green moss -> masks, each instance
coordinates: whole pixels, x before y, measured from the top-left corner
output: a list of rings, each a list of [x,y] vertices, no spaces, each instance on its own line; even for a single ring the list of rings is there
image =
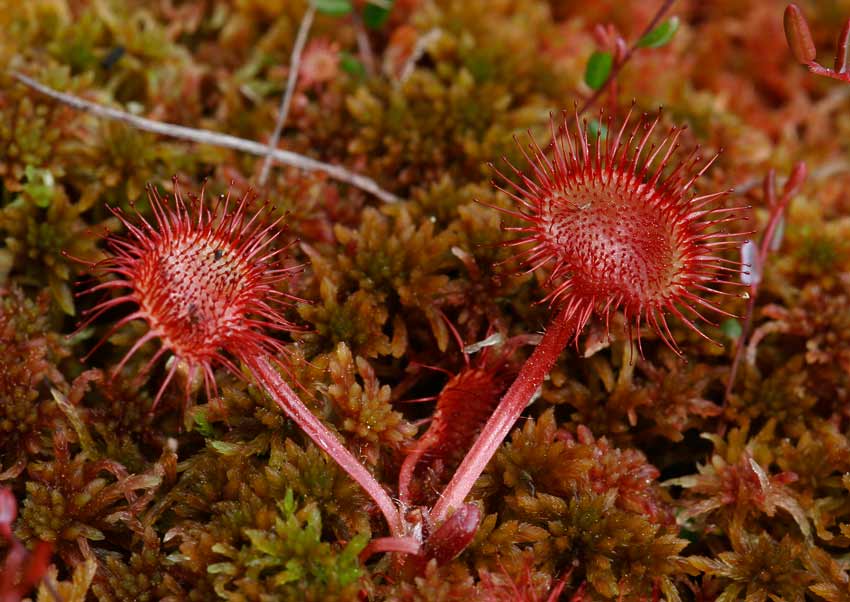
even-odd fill
[[[585,115],[592,135],[608,113],[664,109],[661,126],[688,125],[677,141],[683,149],[725,150],[693,187],[695,196],[735,187],[729,203],[751,205],[757,241],[770,211],[759,185],[768,169],[776,169],[781,183],[795,161],[805,160],[810,175],[785,214],[782,234],[765,267],[750,331],[705,330],[726,345],[719,350],[673,319],[670,327],[688,362],[683,362],[647,331],[639,351],[624,344],[623,316],[590,327],[562,355],[540,392],[477,483],[471,496],[485,516],[472,545],[455,560],[397,563],[387,555],[356,559],[368,539],[388,535],[370,499],[254,385],[224,369],[215,372],[219,395],[194,394],[187,409],[179,387],[169,386],[154,413],[149,408],[167,373],[160,364],[143,371],[156,350],[144,346],[119,375],[110,371],[145,331],[126,327],[92,353],[95,344],[121,317],[110,311],[67,339],[88,306],[110,297],[76,297],[88,280],[87,262],[104,258],[100,233],[121,227],[105,207],[135,207],[154,220],[142,189],[148,182],[166,190],[173,175],[185,190],[198,190],[207,177],[206,197],[253,188],[296,239],[279,266],[305,265],[281,292],[299,297],[287,315],[306,330],[279,335],[287,350],[282,375],[387,490],[397,496],[400,464],[434,412],[434,404],[401,402],[435,395],[468,364],[458,348],[489,337],[539,334],[550,318],[544,275],[522,273],[510,240],[521,221],[494,208],[517,210],[517,203],[490,183],[504,156],[524,170],[527,162],[512,140],[529,129],[545,146],[550,113],[580,105],[591,95],[582,79],[588,56],[637,39],[656,8],[645,2],[562,3],[546,0],[396,0],[385,25],[368,33],[368,50],[355,19],[318,15],[308,36],[362,67],[296,87],[279,147],[365,174],[404,200],[388,205],[325,174],[276,165],[260,186],[261,157],[151,134],[71,109],[13,81],[7,70],[20,71],[51,87],[151,119],[265,141],[271,136],[306,1],[183,2],[34,0],[8,3],[0,13],[0,298],[0,481],[13,490],[21,510],[13,528],[30,546],[37,537],[54,543],[57,586],[67,600],[182,600],[546,600],[561,585],[560,599],[701,599],[847,602],[847,556],[850,551],[850,454],[846,410],[850,397],[850,261],[845,142],[850,130],[841,83],[817,78],[789,60],[780,22],[785,3],[750,0],[674,4],[682,27],[669,45],[635,52],[609,92]],[[821,54],[832,48],[844,18],[841,3],[803,4]],[[423,499],[435,499],[462,452],[424,457],[415,476]],[[711,300],[743,325],[747,300],[724,295]],[[725,395],[738,339],[744,344],[736,381]]]
[[[290,489],[278,506],[278,514],[270,530],[245,529],[244,537],[248,541],[240,547],[221,544],[213,546],[213,551],[228,560],[208,565],[207,572],[211,574],[219,597],[226,600],[260,600],[262,591],[292,600],[318,601],[323,600],[348,600],[355,594],[362,572],[356,557],[368,541],[365,536],[357,536],[338,552],[329,544],[321,541],[322,526],[321,515],[315,503],[296,510],[293,494]]]

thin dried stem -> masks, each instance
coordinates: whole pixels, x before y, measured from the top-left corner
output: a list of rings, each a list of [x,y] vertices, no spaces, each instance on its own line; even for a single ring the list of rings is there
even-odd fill
[[[440,28],[433,28],[419,37],[410,55],[405,62],[400,73],[399,79],[399,83],[406,81],[413,72],[418,61],[422,58],[428,47],[442,36],[443,32]]]
[[[98,104],[67,93],[60,92],[42,84],[19,72],[9,71],[11,76],[25,85],[53,99],[79,110],[85,111],[99,117],[126,123],[138,129],[174,138],[225,148],[236,150],[258,156],[271,156],[275,161],[306,171],[316,171],[324,173],[334,180],[351,185],[388,203],[399,202],[399,197],[383,189],[371,178],[350,171],[343,167],[322,162],[290,151],[275,149],[270,153],[267,145],[225,134],[146,119],[120,110]]]
[[[377,72],[377,62],[374,55],[368,33],[361,17],[355,11],[352,15],[352,19],[354,26],[359,58],[364,67],[366,74],[370,77],[374,77]]]
[[[302,18],[291,54],[289,71],[286,88],[282,97],[275,128],[268,144],[268,151],[261,170],[258,181],[260,186],[264,186],[268,177],[273,159],[271,152],[277,148],[285,122],[287,118],[297,81],[302,55],[315,15],[316,9],[314,4],[311,0]]]

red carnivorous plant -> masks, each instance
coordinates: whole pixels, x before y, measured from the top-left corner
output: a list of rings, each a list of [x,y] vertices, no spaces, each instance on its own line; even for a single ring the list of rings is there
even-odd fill
[[[726,314],[722,309],[702,298],[701,293],[720,293],[712,287],[725,281],[718,274],[739,274],[742,264],[719,257],[718,250],[738,246],[737,235],[719,231],[717,226],[740,219],[741,207],[727,208],[717,203],[728,191],[692,196],[693,183],[708,169],[716,157],[702,164],[697,149],[675,166],[670,166],[682,128],[674,128],[655,145],[650,141],[661,117],[640,119],[630,128],[631,111],[617,130],[609,117],[606,136],[590,141],[587,126],[578,123],[573,135],[566,116],[560,126],[551,118],[552,142],[547,153],[532,139],[528,151],[522,148],[531,170],[527,174],[508,163],[518,183],[497,171],[508,187],[496,186],[516,202],[519,210],[499,209],[523,223],[505,230],[520,232],[523,237],[504,243],[509,246],[531,245],[519,254],[531,271],[549,267],[547,299],[556,313],[541,340],[498,405],[432,511],[430,519],[439,525],[453,509],[460,508],[467,494],[570,340],[575,340],[594,313],[608,321],[612,312],[622,310],[626,321],[629,339],[641,346],[641,326],[646,323],[671,349],[680,354],[668,324],[668,313],[705,338],[696,322],[707,321],[700,309]]]
[[[148,323],[148,331],[133,344],[116,367],[116,373],[149,341],[159,340],[161,345],[143,369],[146,373],[166,352],[174,356],[155,400],[155,406],[180,367],[187,372],[185,388],[188,392],[192,380],[203,378],[208,397],[215,391],[214,366],[223,366],[241,379],[240,362],[276,403],[322,449],[332,457],[371,496],[384,515],[394,536],[404,535],[397,508],[384,489],[340,441],[304,404],[281,376],[278,368],[285,369],[286,347],[272,333],[296,330],[296,326],[283,317],[283,304],[292,297],[276,288],[291,275],[292,268],[278,267],[277,257],[288,247],[273,248],[281,232],[280,219],[264,224],[262,207],[252,215],[250,194],[231,204],[230,194],[223,196],[209,209],[202,195],[185,201],[176,183],[173,204],[163,199],[152,185],[147,188],[154,219],[150,221],[138,214],[134,220],[118,208],[110,209],[128,231],[127,237],[109,236],[107,244],[111,256],[89,266],[108,279],[89,288],[85,293],[114,290],[122,292],[95,305],[84,317],[83,327],[116,306],[130,305],[133,309],[113,326],[107,336],[136,319]]]

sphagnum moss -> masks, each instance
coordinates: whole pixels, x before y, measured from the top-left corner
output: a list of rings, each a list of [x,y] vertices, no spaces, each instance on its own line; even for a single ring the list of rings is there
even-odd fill
[[[637,42],[663,2],[560,3],[543,0],[396,0],[384,24],[376,24],[359,1],[348,18],[318,13],[307,41],[330,70],[307,59],[279,147],[364,174],[405,201],[391,206],[324,175],[277,168],[259,196],[269,200],[270,221],[283,213],[299,241],[282,267],[311,262],[280,289],[307,300],[296,308],[310,331],[278,335],[294,362],[288,378],[307,404],[393,497],[408,445],[427,432],[435,404],[400,401],[437,396],[448,382],[436,368],[458,375],[466,365],[449,337],[451,322],[467,343],[541,333],[548,311],[539,301],[549,270],[515,273],[494,206],[516,211],[518,205],[492,187],[486,161],[505,156],[531,179],[532,167],[510,138],[529,129],[537,140],[548,141],[546,115],[597,95],[584,78],[590,55],[610,53],[612,66],[634,52],[594,103],[619,123],[633,97],[640,111],[665,106],[665,122],[689,125],[678,139],[682,149],[726,150],[694,186],[697,196],[736,187],[729,205],[753,205],[753,238],[761,242],[772,195],[758,187],[772,169],[780,182],[803,160],[810,172],[774,234],[748,334],[734,317],[705,314],[722,327],[705,329],[727,349],[714,348],[676,317],[667,324],[689,362],[685,365],[642,321],[642,354],[628,350],[622,312],[612,312],[610,341],[600,320],[559,360],[536,400],[477,481],[463,516],[481,518],[475,535],[458,519],[416,560],[352,559],[365,534],[378,541],[388,530],[368,495],[241,373],[213,370],[218,396],[196,392],[182,421],[183,387],[166,387],[156,413],[145,415],[172,367],[159,361],[144,378],[134,378],[157,351],[144,345],[113,381],[108,374],[148,328],[140,322],[113,335],[83,365],[78,361],[122,315],[118,307],[66,340],[71,313],[90,309],[97,299],[71,297],[79,267],[59,253],[97,261],[100,230],[122,228],[105,206],[136,207],[152,223],[156,219],[139,192],[176,174],[189,190],[208,178],[217,191],[248,189],[264,161],[226,149],[160,137],[71,109],[0,76],[0,485],[19,510],[0,519],[12,531],[0,537],[0,598],[51,600],[51,583],[67,602],[128,599],[197,600],[268,598],[382,600],[599,600],[758,599],[842,602],[848,600],[848,442],[845,297],[848,268],[847,102],[842,81],[813,76],[795,62],[822,59],[847,36],[842,19],[827,2],[801,4],[786,44],[783,1],[674,2],[656,25],[676,34],[654,49]],[[238,136],[263,147],[273,129],[305,1],[251,0],[237,3],[35,0],[7,4],[0,13],[0,63],[53,88],[145,118]],[[451,471],[445,455],[416,461],[413,484],[435,499]],[[591,139],[613,140],[616,133],[593,112],[585,112]],[[745,352],[731,394],[723,395],[738,336]],[[53,554],[20,554],[56,529]],[[707,299],[729,313],[742,313],[745,301]],[[27,567],[48,578],[40,586],[17,579]],[[313,555],[289,554],[297,540]],[[293,512],[278,507],[292,489]],[[437,531],[413,509],[425,531]],[[300,570],[304,587],[288,580]],[[294,518],[298,528],[275,529]],[[68,449],[53,444],[60,431]]]

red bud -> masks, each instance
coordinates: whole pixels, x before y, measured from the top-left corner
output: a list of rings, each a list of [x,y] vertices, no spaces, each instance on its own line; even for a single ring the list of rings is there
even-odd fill
[[[798,6],[794,4],[789,4],[786,9],[784,15],[784,25],[787,42],[792,54],[797,61],[806,65],[814,61],[816,54],[816,50],[807,21]]]

